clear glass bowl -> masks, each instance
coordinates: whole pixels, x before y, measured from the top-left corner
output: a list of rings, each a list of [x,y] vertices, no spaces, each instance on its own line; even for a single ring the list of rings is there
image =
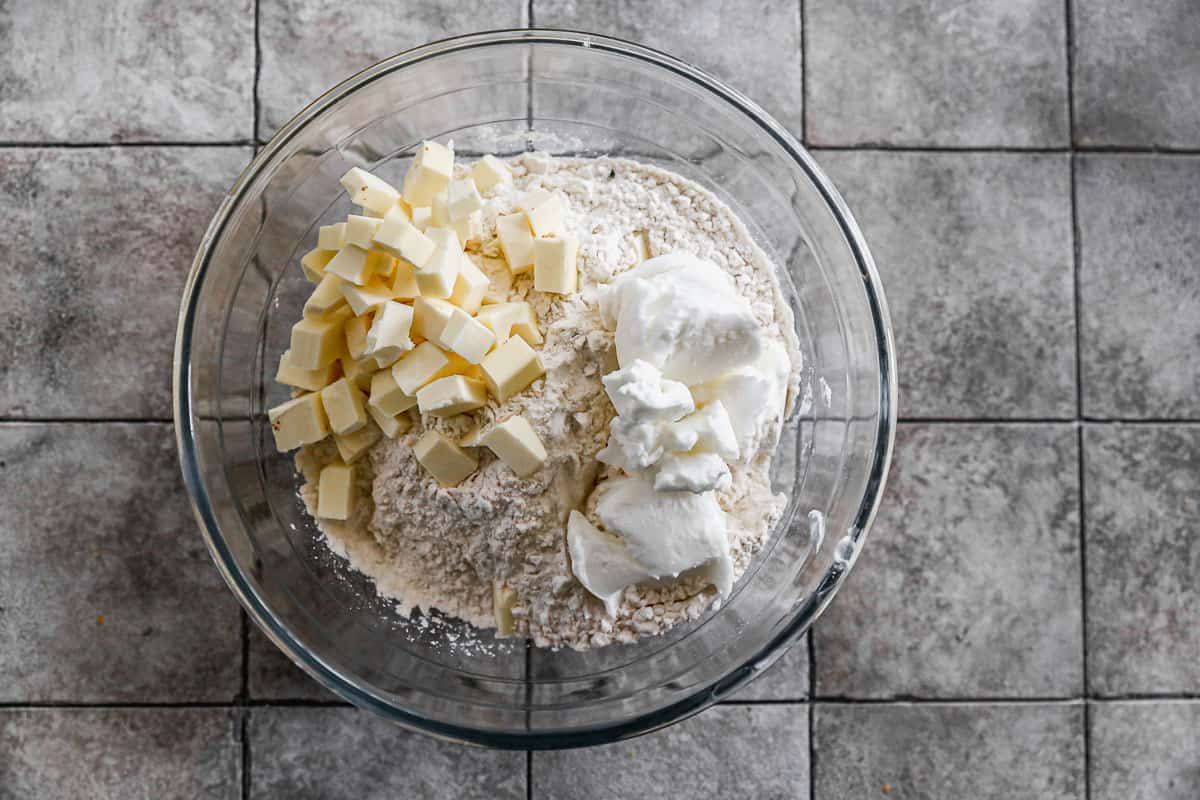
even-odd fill
[[[644,733],[691,715],[730,694],[781,655],[816,619],[853,567],[877,507],[892,450],[896,390],[892,336],[878,276],[860,231],[833,186],[797,141],[751,101],[686,63],[641,46],[599,36],[546,29],[473,34],[414,49],[366,69],[320,97],[280,130],[239,178],[217,213],[196,255],[182,303],[175,360],[175,418],[184,478],[209,549],[230,587],[265,634],[315,679],[344,698],[402,724],[448,738],[502,747],[551,748],[600,743]],[[376,595],[373,585],[328,551],[299,501],[291,457],[275,453],[264,410],[288,396],[271,378],[308,290],[296,261],[314,242],[315,229],[351,210],[337,179],[350,165],[362,165],[398,182],[412,148],[425,138],[452,139],[460,155],[536,150],[573,155],[620,155],[665,166],[709,188],[731,206],[778,265],[804,358],[805,398],[794,407],[775,458],[774,485],[790,498],[786,516],[724,607],[661,637],[584,652],[547,651],[509,640],[497,642],[489,653],[465,645],[460,623],[442,618],[409,620]]]

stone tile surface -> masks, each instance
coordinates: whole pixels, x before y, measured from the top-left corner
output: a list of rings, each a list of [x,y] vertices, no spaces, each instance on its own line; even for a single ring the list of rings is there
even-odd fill
[[[393,724],[353,708],[253,708],[248,729],[251,752],[251,798],[321,798],[325,800],[366,800],[372,798],[455,798],[459,800],[523,800],[526,795],[526,763],[524,753],[468,748],[406,731]]]
[[[1067,145],[1069,139],[1065,13],[1065,5],[1034,0],[901,0],[808,0],[806,7],[807,124],[810,143],[821,145],[885,144],[901,146],[975,147],[983,146],[1042,147]]]
[[[1079,144],[1092,145],[1200,148],[1200,8],[1191,0],[1161,0],[1151,3],[1129,3],[1118,0],[1073,0],[1075,137]]]
[[[1099,694],[1200,693],[1200,630],[1195,611],[1200,607],[1200,539],[1197,535],[1197,521],[1200,517],[1200,427],[1099,425],[1084,427],[1085,497],[1089,665],[1088,674],[1092,691]]]
[[[106,142],[167,140],[195,142],[250,138],[253,114],[254,40],[254,9],[252,0],[122,0],[98,3],[88,0],[58,0],[51,4],[20,1],[0,4],[0,49],[8,55],[0,65],[0,141]]]
[[[280,651],[254,623],[250,622],[248,658],[248,692],[251,699],[260,700],[302,700],[335,701],[340,698],[325,689]]]
[[[533,797],[560,800],[578,800],[585,798],[648,797],[761,798],[765,800],[804,800],[809,797],[808,709],[804,706],[717,706],[665,730],[622,743],[579,750],[534,753],[532,765]]]
[[[174,437],[168,425],[8,424],[0,426],[0,633],[0,702],[104,702],[231,701],[240,686],[240,639],[236,601],[224,585],[197,533],[179,477]]]
[[[1075,408],[1073,282],[1069,165],[1066,156],[991,154],[873,152],[817,152],[860,224],[877,263],[891,309],[899,363],[900,415],[912,417],[1073,417]]]
[[[803,96],[800,3],[763,3],[752,0],[729,0],[719,3],[692,3],[677,0],[649,3],[631,3],[620,0],[534,0],[534,23],[539,27],[562,27],[616,36],[661,50],[703,68],[755,100],[799,139],[803,116]]]
[[[525,22],[526,0],[468,0],[451,3],[413,3],[400,7],[385,3],[334,4],[318,0],[262,0],[260,7],[260,41],[262,61],[259,85],[260,112],[259,135],[268,137],[310,101],[358,71],[386,57],[432,41],[480,30],[522,27]]]
[[[188,708],[70,709],[0,709],[0,796],[3,800],[88,798],[92,800],[160,800],[164,798],[202,798],[206,800],[233,800],[239,795],[241,746],[237,710]]]
[[[1092,704],[1090,711],[1090,729],[1091,799],[1096,800],[1193,800],[1200,795],[1200,701],[1150,701],[1146,702],[1108,702]]]
[[[734,695],[733,699],[739,701],[757,700],[778,701],[798,701],[807,699],[810,691],[808,634],[798,641],[764,673],[758,676]]]
[[[1082,690],[1082,649],[1076,432],[1068,425],[955,425],[901,425],[887,490],[867,548],[843,590],[814,627],[817,696],[954,698],[1077,696]]]
[[[1080,252],[1081,355],[1084,413],[1092,416],[1129,418],[1200,417],[1200,284],[1196,253],[1200,248],[1196,209],[1200,201],[1200,157],[1087,155],[1079,157],[1076,170]]]
[[[821,705],[814,708],[815,792],[816,798],[883,798],[899,800],[914,798],[1002,798],[1036,800],[1085,800],[1083,710],[1081,705],[855,705]]]
[[[170,375],[180,297],[196,249],[222,197],[250,156],[247,148],[155,148],[0,149],[0,213],[4,214],[6,234],[0,240],[0,301],[6,313],[0,328],[0,415],[16,417],[170,417]]]

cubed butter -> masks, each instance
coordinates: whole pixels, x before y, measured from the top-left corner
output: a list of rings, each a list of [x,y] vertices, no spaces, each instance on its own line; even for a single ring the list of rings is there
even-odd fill
[[[422,297],[437,298],[447,298],[452,295],[464,254],[457,246],[457,238],[450,248],[443,244],[439,244],[432,255],[424,265],[415,270],[416,281]],[[453,236],[453,232],[448,232]]]
[[[450,362],[446,354],[432,342],[427,341],[420,344],[400,358],[390,369],[395,382],[405,395],[415,396],[419,389],[434,379]]]
[[[537,238],[534,243],[534,288],[538,291],[561,294],[574,294],[578,288],[577,263],[578,241],[572,237]]]
[[[366,402],[362,392],[347,379],[343,377],[321,390],[321,401],[327,415],[331,430],[338,435],[345,435],[355,432],[364,426],[367,421],[365,406]]]
[[[488,448],[516,474],[521,478],[529,477],[541,468],[547,457],[546,451],[539,437],[525,417],[519,415],[510,418],[494,426],[480,438],[481,443]]]
[[[431,207],[413,207],[411,221],[415,227],[423,232],[428,228],[431,223]]]
[[[524,194],[519,204],[520,210],[524,212],[528,220],[529,225],[535,237],[543,237],[556,235],[562,233],[562,205],[559,195],[543,189],[534,189]]]
[[[535,380],[544,375],[545,370],[538,356],[521,337],[511,337],[503,344],[497,347],[482,360],[480,364],[484,378],[491,393],[502,403],[515,394],[525,389]]]
[[[450,226],[450,222],[447,191],[443,190],[435,194],[432,199],[430,209],[430,227],[446,228]]]
[[[344,332],[346,340],[347,351],[351,359],[356,360],[362,359],[366,354],[367,345],[366,338],[372,320],[369,315],[353,317],[344,324]]]
[[[526,216],[522,213],[497,216],[497,234],[504,257],[512,274],[522,274],[532,269],[534,260],[533,237]]]
[[[335,274],[325,274],[305,303],[303,309],[304,317],[321,317],[346,302],[341,290],[341,285],[345,282]]]
[[[326,274],[336,275],[349,282],[361,286],[365,284],[370,275],[370,270],[368,262],[368,251],[355,245],[348,243],[329,261],[325,268]]]
[[[403,197],[412,206],[429,206],[434,194],[445,189],[450,180],[453,170],[454,153],[448,147],[432,141],[424,141],[417,150],[403,182]]]
[[[347,520],[353,512],[354,504],[354,467],[344,464],[329,464],[321,470],[318,486],[318,501],[317,516],[324,519]]]
[[[477,460],[436,430],[428,430],[413,446],[413,452],[419,463],[444,487],[453,487],[458,485],[478,468]]]
[[[417,405],[417,400],[415,394],[410,395],[401,390],[395,380],[392,369],[384,369],[374,373],[371,379],[368,408],[375,408],[384,415],[393,416],[400,414]]]
[[[465,220],[470,214],[483,208],[483,201],[473,179],[469,177],[450,181],[447,188],[447,206],[449,221]]]
[[[385,282],[377,278],[360,287],[347,281],[342,284],[341,291],[354,315],[361,316],[372,310],[377,309],[392,298],[392,288]]]
[[[476,313],[482,305],[490,285],[489,277],[482,272],[475,264],[473,260],[465,254],[461,254],[460,259],[459,270],[453,290],[449,298],[450,302],[470,314]]]
[[[543,338],[537,325],[536,318],[531,306],[523,301],[492,304],[483,307],[476,313],[476,320],[490,329],[494,334],[497,344],[502,344],[513,335],[519,336],[532,346],[542,345]]]
[[[346,435],[334,435],[334,441],[341,459],[348,464],[354,462],[364,454],[376,443],[381,439],[382,435],[380,428],[372,424],[368,424],[354,432]]]
[[[515,625],[512,611],[517,602],[518,596],[515,590],[497,581],[494,585],[493,598],[493,614],[498,636],[508,636],[514,633]]]
[[[319,283],[324,274],[325,267],[336,254],[338,250],[330,250],[314,249],[307,252],[300,261],[301,268],[307,279],[313,283]]]
[[[420,289],[417,283],[415,269],[411,263],[402,259],[396,259],[396,266],[393,274],[392,291],[394,298],[401,300],[413,300],[420,296]]]
[[[318,249],[329,251],[336,251],[341,249],[346,243],[345,234],[346,224],[343,222],[319,227],[318,234]]]
[[[414,345],[410,338],[410,334],[413,317],[413,310],[410,306],[388,300],[376,312],[366,338],[366,355],[374,356],[381,367],[394,363],[403,353],[413,349]]]
[[[395,188],[380,178],[358,167],[353,167],[342,176],[341,183],[350,196],[352,203],[378,213],[385,213],[395,206],[400,194]]]
[[[298,368],[308,370],[316,370],[331,364],[341,354],[343,342],[342,327],[344,320],[333,317],[309,318],[305,317],[293,326],[291,332],[290,350],[292,363]]]
[[[479,364],[495,343],[495,336],[489,328],[479,322],[464,310],[455,308],[446,324],[441,336],[448,349],[459,355],[471,364]]]
[[[376,250],[369,250],[368,254],[366,268],[368,279],[377,277],[386,281],[392,280],[395,269],[400,260],[382,251]]]
[[[414,314],[413,333],[443,348],[449,348],[443,338],[443,332],[456,307],[448,301],[435,298],[423,297],[418,297],[413,302]]]
[[[512,174],[506,164],[498,158],[490,154],[484,156],[475,163],[470,171],[478,190],[485,193],[498,184],[513,182]]]
[[[395,209],[386,216],[377,230],[372,240],[373,245],[395,257],[404,259],[412,263],[419,270],[434,252],[435,245],[426,235],[415,227],[399,209]]]
[[[475,265],[488,277],[489,284],[482,301],[484,305],[502,303],[507,302],[512,290],[513,276],[503,258],[494,258],[473,254],[469,255]]]
[[[382,433],[390,439],[395,439],[403,433],[407,432],[411,427],[412,423],[407,415],[388,415],[373,406],[368,405],[368,412]]]
[[[346,243],[354,245],[364,250],[371,249],[371,241],[383,219],[351,214],[347,218],[345,232]]]
[[[272,429],[278,452],[286,452],[302,446],[315,443],[325,438],[330,432],[329,423],[318,392],[302,395],[273,408],[268,411],[268,419]]]
[[[456,232],[459,240],[465,246],[470,242],[480,243],[483,238],[483,218],[482,211],[476,211],[461,219],[449,222],[448,227]]]
[[[417,391],[418,408],[421,413],[439,417],[447,417],[477,409],[486,404],[487,392],[484,382],[461,375],[453,375],[434,380]]]
[[[376,373],[378,366],[373,358],[354,359],[345,354],[340,360],[343,375],[358,388],[365,392],[370,389],[372,376]]]
[[[275,382],[312,392],[317,392],[333,381],[336,370],[336,362],[332,362],[328,365],[319,369],[307,370],[298,367],[291,361],[290,350],[284,352],[279,361]]]

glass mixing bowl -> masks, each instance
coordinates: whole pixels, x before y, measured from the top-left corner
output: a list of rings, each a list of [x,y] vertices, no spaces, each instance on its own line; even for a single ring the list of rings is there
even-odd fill
[[[520,30],[469,35],[417,48],[368,68],[324,94],[281,129],[240,176],[214,218],[195,258],[180,311],[174,375],[175,420],[184,478],[213,559],[255,623],[303,669],[339,696],[404,725],[449,738],[502,747],[547,748],[594,744],[647,732],[694,714],[731,693],[778,658],[816,619],[853,567],[878,504],[891,454],[896,390],[892,336],[880,281],[861,234],[836,190],[797,141],[747,98],[680,60],[634,44],[594,35],[547,30]],[[426,138],[451,139],[462,156],[542,150],[569,155],[619,155],[664,166],[708,188],[732,207],[776,264],[804,358],[803,395],[792,409],[775,458],[774,485],[790,499],[785,517],[724,606],[663,636],[584,652],[543,650],[510,639],[477,646],[461,624],[438,616],[406,618],[325,546],[299,500],[292,458],[275,451],[264,411],[289,396],[271,378],[309,289],[296,260],[314,243],[316,227],[343,217],[351,208],[337,180],[350,165],[360,165],[398,183],[413,147]]]

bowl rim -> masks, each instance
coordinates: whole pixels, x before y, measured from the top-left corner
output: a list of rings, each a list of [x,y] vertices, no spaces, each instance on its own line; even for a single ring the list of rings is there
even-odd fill
[[[194,257],[184,289],[177,329],[173,374],[173,416],[181,469],[195,518],[218,570],[249,616],[288,657],[325,688],[362,709],[367,709],[407,728],[451,740],[506,749],[552,749],[597,745],[645,734],[690,717],[732,693],[784,653],[824,611],[846,579],[860,555],[881,500],[893,452],[897,418],[896,358],[889,311],[876,265],[858,225],[838,191],[805,148],[761,107],[708,73],[669,54],[615,37],[566,29],[524,28],[486,31],[442,39],[400,52],[356,73],[320,95],[282,126],[243,170],[213,216]],[[291,636],[243,576],[221,532],[198,462],[193,427],[190,350],[198,296],[213,248],[229,222],[231,213],[265,165],[309,122],[342,97],[378,77],[433,58],[476,48],[535,44],[574,46],[632,57],[692,82],[734,107],[771,137],[806,174],[834,217],[858,266],[874,327],[880,376],[877,445],[853,524],[838,545],[838,556],[808,598],[793,613],[790,622],[760,649],[743,657],[740,664],[717,682],[661,708],[583,731],[555,732],[495,732],[433,719],[378,699],[323,662]]]

